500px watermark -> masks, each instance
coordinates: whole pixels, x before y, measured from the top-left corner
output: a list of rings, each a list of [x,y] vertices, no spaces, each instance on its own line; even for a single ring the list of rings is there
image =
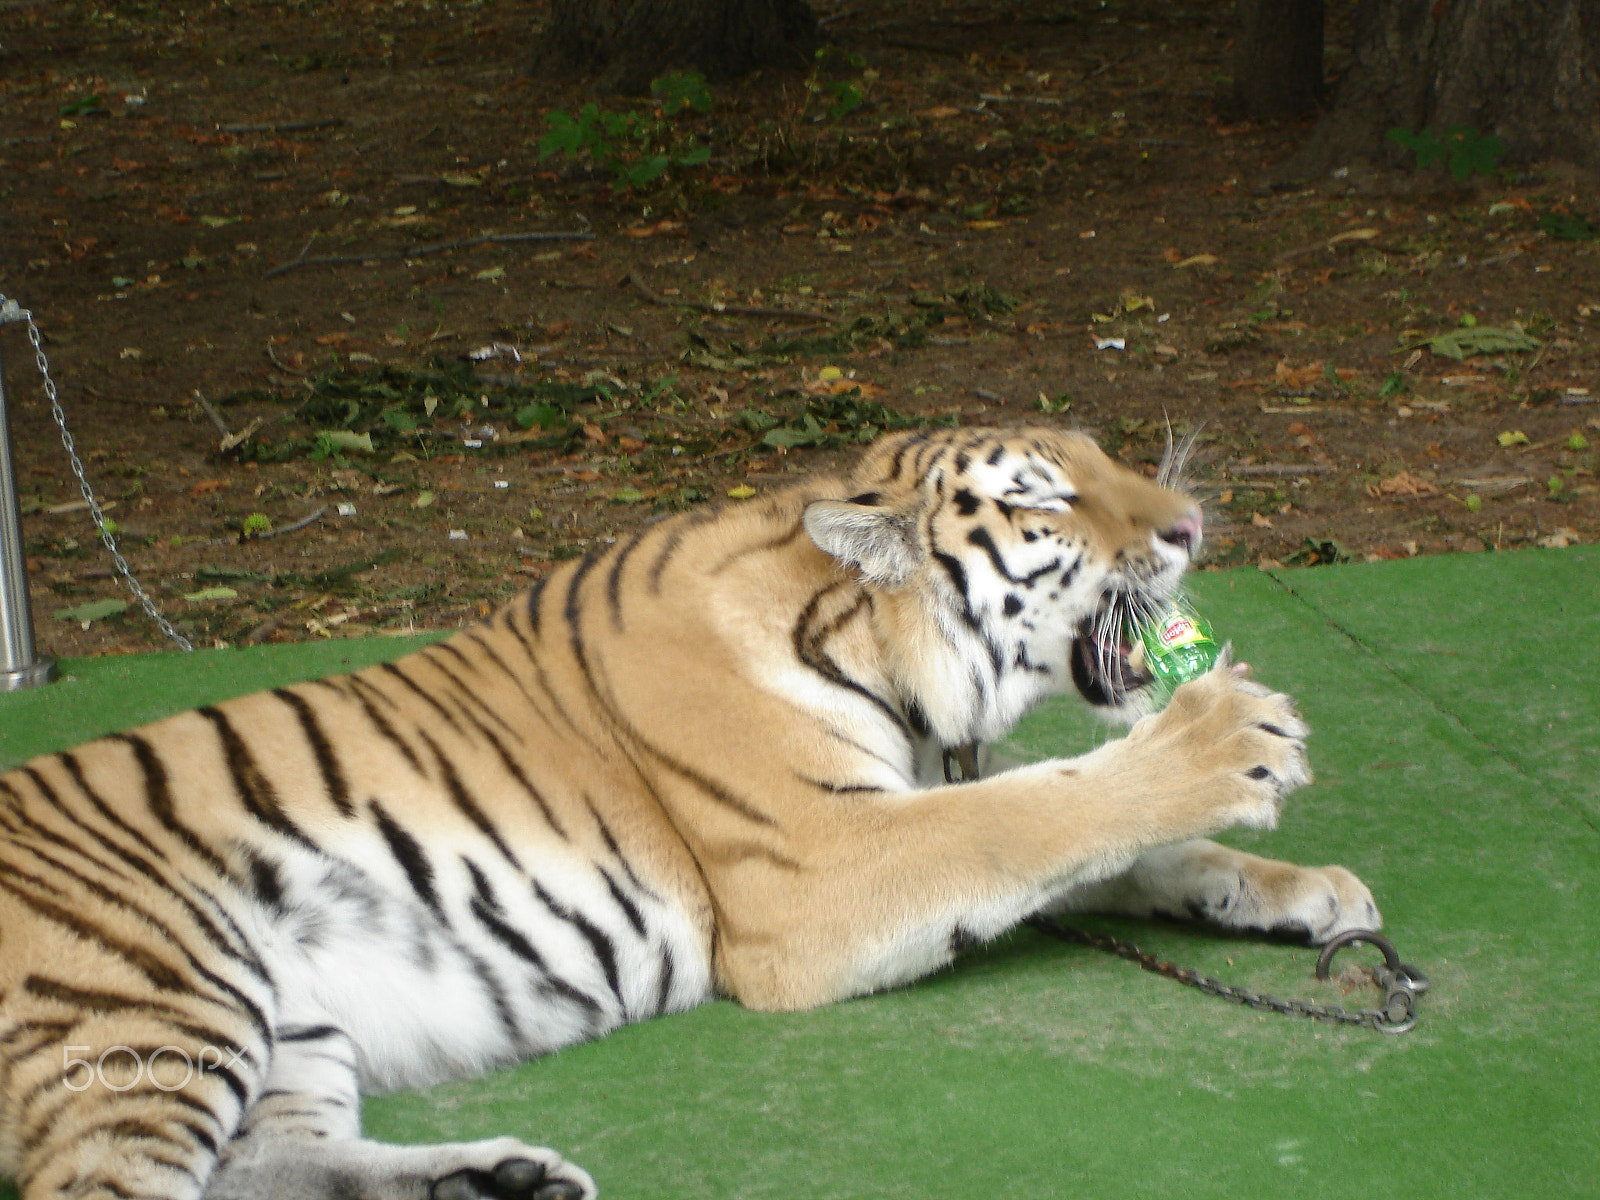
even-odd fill
[[[180,1047],[165,1045],[145,1054],[124,1044],[105,1048],[95,1059],[74,1056],[94,1050],[92,1046],[64,1046],[63,1051],[64,1086],[72,1092],[83,1092],[96,1085],[118,1092],[129,1090],[147,1078],[152,1086],[163,1091],[176,1091],[188,1085],[197,1073],[235,1068],[245,1056],[245,1050],[206,1045],[195,1055]]]

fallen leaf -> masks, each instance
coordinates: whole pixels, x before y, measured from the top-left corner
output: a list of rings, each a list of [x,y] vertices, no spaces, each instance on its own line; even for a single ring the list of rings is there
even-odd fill
[[[664,219],[651,225],[643,225],[627,228],[620,231],[624,236],[636,238],[646,238],[655,236],[681,234],[685,232],[686,227],[683,222]]]
[[[728,490],[726,494],[730,499],[739,500],[743,500],[748,499],[756,495],[756,489],[750,485],[745,484],[734,487]]]
[[[87,500],[75,500],[47,507],[42,510],[51,515],[60,515],[77,512],[89,511],[90,505]],[[100,505],[102,513],[117,507],[118,501],[107,501]]]
[[[473,279],[480,281],[495,281],[504,278],[506,273],[504,266],[496,266],[479,271],[473,275]]]
[[[943,105],[938,105],[922,111],[921,115],[932,120],[941,120],[959,116],[962,110],[953,106]]]
[[[1322,380],[1326,374],[1323,360],[1318,360],[1300,368],[1291,367],[1287,359],[1277,362],[1274,373],[1276,380],[1281,384],[1291,388],[1302,388],[1310,386]]]
[[[86,629],[91,622],[125,612],[128,606],[126,600],[106,599],[57,610],[52,615],[58,620],[78,622]]]
[[[1220,261],[1217,256],[1207,253],[1202,253],[1190,256],[1174,263],[1174,269],[1183,269],[1189,267],[1215,265]]]
[[[1439,491],[1438,486],[1430,481],[1408,471],[1402,471],[1376,485],[1370,492],[1375,496],[1399,498],[1407,498],[1436,495]]]
[[[191,487],[190,492],[191,497],[199,497],[222,489],[227,486],[226,481],[219,479],[209,479],[200,481]]]
[[[317,432],[319,440],[324,439],[331,448],[339,452],[372,454],[376,451],[370,433],[358,433],[348,430],[326,430]]]
[[[1562,548],[1581,543],[1581,535],[1574,529],[1563,526],[1545,537],[1539,539],[1537,544],[1542,547],[1556,549]]]
[[[190,593],[183,594],[183,599],[193,602],[207,602],[236,599],[239,593],[233,588],[225,586],[217,586],[203,589]]]
[[[1423,347],[1440,356],[1460,362],[1470,355],[1538,350],[1543,343],[1519,329],[1478,325],[1457,329],[1409,344],[1404,349]]]
[[[1529,445],[1529,439],[1524,432],[1517,430],[1515,431],[1503,431],[1497,435],[1497,443],[1505,449],[1516,445]]]
[[[440,176],[441,182],[454,187],[472,188],[481,187],[484,181],[479,175],[463,172],[446,172]]]
[[[1254,527],[1269,529],[1275,528],[1272,521],[1261,513],[1257,512],[1252,514],[1251,523]]]

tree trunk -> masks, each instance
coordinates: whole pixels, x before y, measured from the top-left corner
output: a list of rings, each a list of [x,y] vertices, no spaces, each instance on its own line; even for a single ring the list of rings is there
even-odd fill
[[[1338,86],[1331,109],[1286,168],[1295,174],[1318,174],[1361,160],[1409,164],[1413,156],[1385,137],[1392,127],[1443,138],[1452,127],[1475,128],[1481,136],[1495,135],[1507,145],[1507,163],[1555,159],[1600,167],[1600,3],[1582,0],[1363,0],[1352,64]]]
[[[633,93],[644,92],[652,80],[671,70],[698,70],[712,80],[737,78],[761,67],[795,68],[804,66],[821,41],[817,23],[805,0],[552,0],[550,25],[536,53],[535,68],[549,72],[598,76],[602,85]]]
[[[1234,64],[1234,99],[1242,115],[1257,118],[1301,116],[1315,111],[1324,96],[1324,0],[1237,0]]]

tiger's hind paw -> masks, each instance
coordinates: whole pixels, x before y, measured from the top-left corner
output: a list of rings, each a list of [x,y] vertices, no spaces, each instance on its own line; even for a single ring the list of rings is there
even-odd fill
[[[272,1140],[254,1138],[230,1148],[206,1192],[205,1200],[323,1200],[334,1196],[350,1200],[594,1200],[598,1192],[590,1175],[549,1149],[531,1146],[514,1138],[504,1137],[477,1142],[418,1146],[397,1146],[362,1140],[283,1138]]]
[[[463,1169],[435,1181],[430,1191],[430,1200],[590,1200],[595,1194],[592,1184],[564,1163],[560,1166],[573,1173],[565,1177],[540,1162],[527,1158],[515,1157],[503,1160],[491,1170]]]

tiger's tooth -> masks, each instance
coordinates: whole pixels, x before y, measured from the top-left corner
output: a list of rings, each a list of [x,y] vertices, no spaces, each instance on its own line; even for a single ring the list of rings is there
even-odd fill
[[[1129,664],[1136,671],[1144,674],[1146,661],[1145,648],[1142,641],[1135,641],[1126,655]]]

